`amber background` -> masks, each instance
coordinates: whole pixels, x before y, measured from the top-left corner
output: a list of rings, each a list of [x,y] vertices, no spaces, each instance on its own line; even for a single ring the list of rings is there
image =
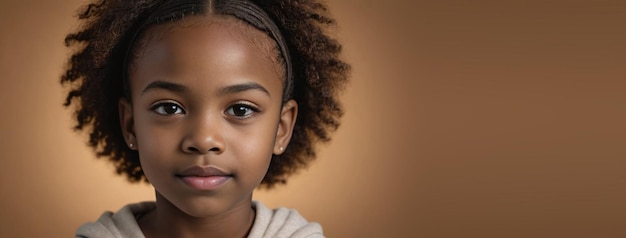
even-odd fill
[[[256,197],[272,207],[282,205],[296,208],[309,219],[321,222],[329,237],[626,237],[626,129],[625,123],[626,2],[618,0],[493,1],[336,1],[329,4],[340,23],[338,34],[345,44],[346,57],[354,66],[351,86],[344,95],[347,111],[343,127],[337,132],[333,142],[321,150],[320,159],[307,171],[293,178],[289,185],[269,192],[259,192]],[[2,0],[0,4],[0,153],[0,237],[70,237],[81,223],[95,219],[105,210],[117,210],[126,203],[152,199],[152,189],[146,185],[128,185],[122,177],[113,176],[111,165],[94,158],[81,137],[71,131],[70,111],[62,109],[63,91],[57,82],[67,55],[61,39],[75,26],[73,15],[82,1]]]

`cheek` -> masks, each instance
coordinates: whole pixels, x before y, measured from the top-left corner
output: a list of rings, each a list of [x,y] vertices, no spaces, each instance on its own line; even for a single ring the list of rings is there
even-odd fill
[[[161,128],[155,127],[139,126],[136,131],[137,141],[139,146],[140,152],[152,152],[150,153],[159,152],[163,152],[163,151],[171,148],[175,142],[175,138],[171,133],[171,131],[166,131]]]
[[[226,142],[227,142],[227,152],[230,148],[230,153],[235,154],[237,158],[244,160],[248,160],[248,162],[265,161],[267,157],[271,157],[275,138],[275,134],[269,126],[265,128],[258,128],[253,131],[248,130],[242,131],[237,131],[233,130]]]
[[[265,173],[272,157],[273,153],[274,144],[276,136],[276,129],[277,121],[272,119],[259,124],[245,130],[233,130],[233,133],[227,138],[227,154],[229,149],[234,156],[234,160],[238,160],[238,163],[244,166],[248,172],[259,171]]]
[[[166,128],[155,126],[139,114],[135,123],[135,129],[138,146],[139,158],[145,173],[149,174],[151,170],[158,169],[160,164],[167,163],[167,158],[172,156],[175,152],[177,148],[176,136],[173,135],[171,130],[167,130]]]
[[[136,136],[139,144],[152,149],[161,149],[157,146],[164,146],[167,144],[171,144],[175,138],[177,132],[180,132],[180,127],[176,124],[159,122],[156,115],[152,112],[146,109],[143,111],[136,111],[134,115],[135,120],[134,125]],[[142,105],[136,106],[138,109]]]

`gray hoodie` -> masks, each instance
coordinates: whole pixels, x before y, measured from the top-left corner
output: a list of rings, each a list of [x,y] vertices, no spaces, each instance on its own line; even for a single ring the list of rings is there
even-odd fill
[[[317,223],[308,223],[296,210],[284,208],[269,209],[257,201],[253,201],[253,206],[256,210],[256,217],[248,238],[320,238],[324,237],[321,226]],[[116,213],[108,212],[103,213],[96,222],[83,224],[77,231],[76,236],[78,238],[88,237],[91,238],[124,238],[128,237],[137,238],[145,238],[138,225],[135,217],[139,217],[144,214],[155,208],[155,202],[142,202],[144,203],[128,204]]]

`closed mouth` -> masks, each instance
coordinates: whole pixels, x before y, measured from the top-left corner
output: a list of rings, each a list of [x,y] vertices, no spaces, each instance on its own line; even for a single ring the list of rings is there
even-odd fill
[[[191,188],[195,190],[199,190],[206,191],[213,190],[217,189],[229,181],[234,176],[214,166],[193,166],[175,175],[182,181],[182,182]]]
[[[178,177],[202,177],[223,176],[232,176],[232,174],[230,174],[214,166],[192,166],[175,175]]]

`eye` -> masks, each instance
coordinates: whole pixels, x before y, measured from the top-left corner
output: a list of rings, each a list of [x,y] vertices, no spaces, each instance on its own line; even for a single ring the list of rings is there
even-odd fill
[[[175,103],[171,102],[162,102],[156,104],[151,107],[151,110],[161,115],[167,115],[182,114],[185,112],[184,111],[181,106]]]
[[[226,114],[237,117],[242,118],[246,118],[250,117],[254,113],[258,112],[259,110],[253,106],[241,103],[240,103],[233,105],[226,110]]]

